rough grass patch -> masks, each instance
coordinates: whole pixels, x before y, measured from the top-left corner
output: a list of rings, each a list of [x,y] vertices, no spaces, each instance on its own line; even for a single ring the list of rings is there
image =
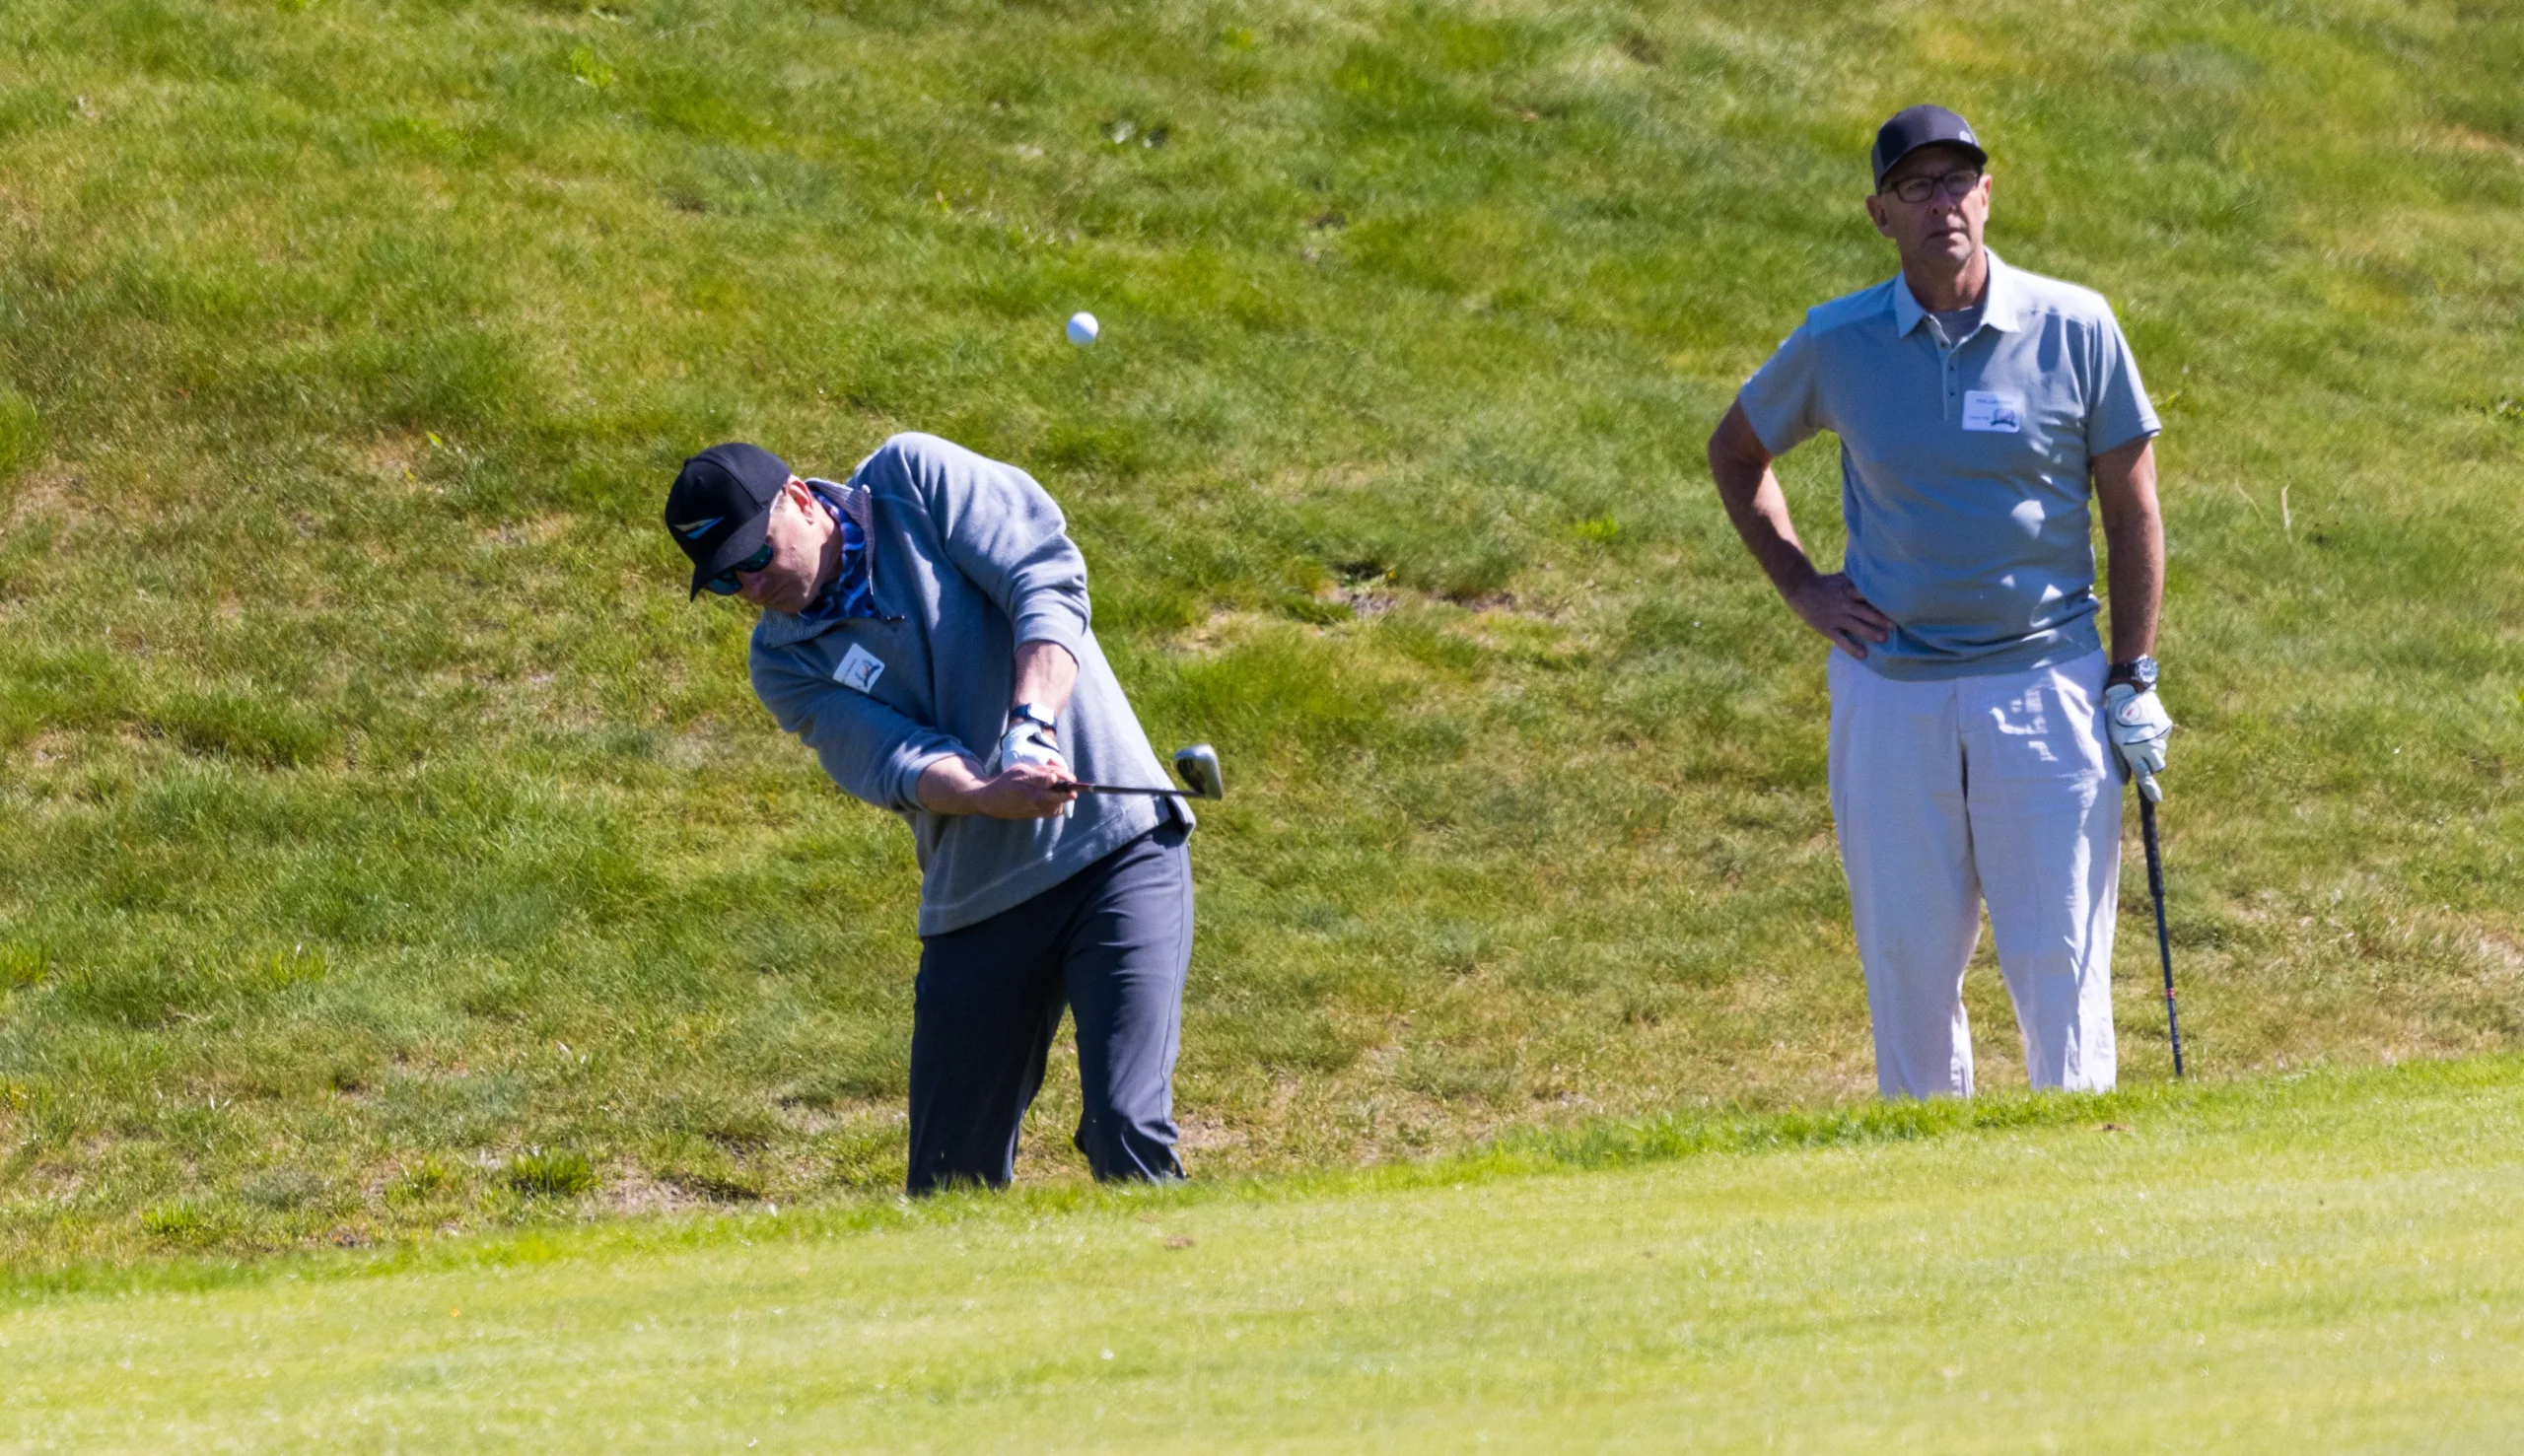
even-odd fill
[[[249,1205],[271,1213],[289,1213],[322,1202],[330,1190],[329,1181],[312,1169],[284,1167],[267,1170],[245,1181],[239,1188],[240,1196]]]
[[[5,485],[36,461],[44,450],[45,442],[41,420],[34,404],[16,391],[0,384],[0,485]]]
[[[145,728],[171,737],[197,753],[229,757],[271,768],[293,768],[313,763],[330,753],[338,736],[328,728],[283,700],[264,694],[215,692],[175,694],[139,719]]]
[[[179,1247],[197,1247],[214,1241],[223,1232],[224,1222],[215,1210],[195,1199],[176,1199],[154,1205],[143,1211],[139,1221],[143,1231],[153,1239]]]
[[[534,1148],[512,1156],[502,1167],[502,1181],[514,1191],[530,1198],[572,1199],[591,1191],[598,1182],[596,1171],[588,1156],[574,1150]]]
[[[247,961],[238,976],[241,985],[257,992],[274,993],[302,985],[322,981],[329,973],[329,965],[321,949],[313,949],[302,943],[289,949],[266,952]]]
[[[709,1168],[678,1167],[666,1170],[662,1180],[696,1197],[715,1203],[747,1203],[762,1200],[765,1196],[765,1185],[759,1176],[745,1170],[731,1167]]]
[[[50,977],[52,965],[51,953],[43,947],[17,940],[0,941],[0,990],[25,990],[40,985]]]
[[[460,1192],[466,1184],[465,1176],[452,1160],[435,1154],[426,1154],[411,1161],[387,1185],[386,1196],[390,1203],[425,1205],[444,1201]]]
[[[1376,680],[1348,647],[1290,628],[1266,628],[1210,657],[1181,660],[1161,699],[1165,713],[1175,721],[1197,724],[1223,743],[1274,756],[1299,755],[1354,745],[1370,737],[1385,720],[1397,697],[1392,685]]]

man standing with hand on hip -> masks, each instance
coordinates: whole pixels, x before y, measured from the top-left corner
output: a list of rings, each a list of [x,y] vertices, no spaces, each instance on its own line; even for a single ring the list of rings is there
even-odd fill
[[[746,444],[718,445],[686,461],[667,496],[665,524],[693,563],[691,591],[736,596],[761,610],[749,650],[753,689],[782,726],[806,742],[844,792],[901,816],[912,830],[923,873],[910,1078],[908,1192],[1011,1181],[1019,1124],[1039,1088],[1063,1006],[1075,1014],[1084,1107],[1075,1140],[1098,1179],[1179,1178],[1170,1092],[1193,927],[1187,809],[1175,800],[1100,794],[1079,803],[1075,781],[1158,786],[1167,782],[1091,632],[1085,565],[1052,499],[1025,472],[928,435],[890,438],[843,482],[800,478],[770,452]]]
[[[1734,527],[1793,611],[1830,642],[1830,792],[1873,1023],[1879,1089],[1887,1096],[1969,1095],[1974,1066],[1961,987],[1985,901],[2034,1086],[2100,1091],[2116,1084],[2116,1053],[2109,977],[2118,889],[2121,796],[2114,758],[2135,775],[2161,773],[2171,725],[2153,690],[2164,557],[2151,441],[2160,428],[2110,307],[2094,292],[2010,268],[1983,245],[1993,190],[1985,149],[1961,115],[1924,104],[1892,116],[1874,140],[1868,217],[1900,252],[1899,277],[1816,308],[1742,389],[1709,444],[1711,468]],[[1848,543],[1844,571],[1821,573],[1801,548],[1771,461],[1823,429],[1839,436]],[[2088,503],[2090,486],[2109,548],[2111,652],[2101,649]]]

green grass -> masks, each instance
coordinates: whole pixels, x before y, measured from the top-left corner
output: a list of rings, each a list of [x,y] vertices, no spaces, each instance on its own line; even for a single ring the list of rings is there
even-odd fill
[[[1194,1170],[1209,1175],[1430,1155],[1508,1130],[1668,1110],[1834,1104],[1872,1087],[1863,1007],[1822,791],[1822,658],[1735,548],[1698,462],[1709,422],[1804,307],[1890,270],[1857,204],[1868,126],[1927,94],[1967,109],[1998,149],[1998,247],[2115,299],[2167,419],[2169,701],[2184,725],[2165,818],[2191,1043],[2212,1075],[2516,1047],[2524,1031],[2524,641],[2514,504],[2524,442],[2524,19],[2512,7],[2360,3],[1788,5],[982,5],[25,0],[0,16],[0,1255],[14,1262],[315,1245],[613,1211],[849,1198],[899,1179],[914,879],[900,827],[841,799],[745,695],[740,612],[682,603],[655,506],[684,452],[737,435],[836,471],[893,429],[933,429],[1034,469],[1069,508],[1094,575],[1099,633],[1158,742],[1217,741],[1238,797],[1206,817],[1181,1095]],[[2128,1075],[2163,1075],[2145,934],[2123,936]],[[1837,550],[1828,448],[1788,468],[1808,534]],[[1991,1083],[2016,1065],[2003,998],[1985,968],[1971,991]],[[1054,1082],[1024,1171],[1078,1178],[1059,1134],[1076,1088]],[[1092,352],[1060,339],[1080,307],[1107,324]]]
[[[1596,1129],[1441,1165],[1130,1195],[1070,1192],[677,1220],[466,1240],[400,1254],[165,1266],[20,1285],[0,1303],[0,1442],[113,1450],[504,1448],[1042,1450],[1599,1448],[1671,1450],[2506,1451],[2524,1422],[2524,1260],[2511,1213],[2524,1189],[2524,1064],[2510,1058],[2083,1100],[2058,1097]]]

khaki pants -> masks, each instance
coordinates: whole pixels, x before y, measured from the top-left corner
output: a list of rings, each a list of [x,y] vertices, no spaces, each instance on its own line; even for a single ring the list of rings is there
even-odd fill
[[[2118,891],[2121,792],[2102,713],[2103,653],[2054,667],[1939,681],[1893,681],[1835,649],[1831,655],[1830,793],[1871,1012],[1880,1092],[1888,1096],[1970,1095],[1974,1063],[1961,986],[1986,901],[2000,968],[2016,1013],[2033,1086],[2101,1091],[2116,1083],[2116,1053],[2109,978]]]

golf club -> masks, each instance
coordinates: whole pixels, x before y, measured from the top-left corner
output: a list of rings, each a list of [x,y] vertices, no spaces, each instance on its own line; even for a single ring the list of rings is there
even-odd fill
[[[2167,925],[2160,851],[2155,810],[2162,792],[2152,775],[2142,775],[2138,780],[2142,835],[2163,978],[2174,1076],[2179,1079],[2185,1075]]]
[[[1141,795],[1210,800],[1224,799],[1224,784],[1217,753],[1210,744],[1199,743],[1178,750],[1172,760],[1173,769],[1189,788],[1185,790],[1075,783],[1069,787],[1082,794]]]

